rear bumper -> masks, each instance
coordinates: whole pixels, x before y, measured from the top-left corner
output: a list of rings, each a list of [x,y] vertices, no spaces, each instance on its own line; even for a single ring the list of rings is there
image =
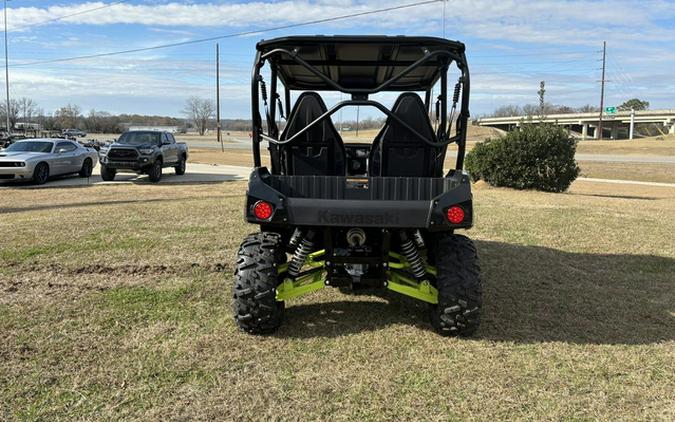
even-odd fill
[[[336,176],[273,176],[264,168],[253,169],[249,182],[245,215],[248,222],[273,226],[312,226],[422,228],[432,231],[447,231],[459,228],[471,228],[473,220],[472,199],[468,175],[458,172],[448,178],[352,178]],[[274,211],[270,220],[259,220],[254,216],[253,207],[260,199],[272,204]],[[462,207],[466,216],[460,224],[450,224],[445,217],[447,209],[455,205]]]

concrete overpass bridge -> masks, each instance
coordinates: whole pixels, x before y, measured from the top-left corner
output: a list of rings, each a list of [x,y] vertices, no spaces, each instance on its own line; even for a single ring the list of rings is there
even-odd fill
[[[668,110],[626,111],[619,111],[614,114],[603,114],[603,139],[617,139],[621,136],[632,140],[634,124],[643,123],[651,123],[662,124],[665,132],[675,135],[675,109]],[[547,115],[542,121],[567,127],[571,132],[576,132],[581,139],[599,139],[599,112],[591,113],[557,114]],[[481,118],[477,120],[478,125],[496,128],[507,131],[519,126],[531,119],[535,124],[542,120],[538,116],[512,116],[510,117],[497,117]]]

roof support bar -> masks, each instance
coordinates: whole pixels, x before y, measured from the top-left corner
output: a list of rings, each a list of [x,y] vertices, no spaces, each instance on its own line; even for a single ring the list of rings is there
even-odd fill
[[[276,138],[261,134],[263,139],[274,144],[281,145],[289,144],[298,138],[330,116],[346,106],[371,106],[378,109],[401,125],[412,134],[427,144],[434,147],[439,147],[444,146],[454,141],[454,139],[443,142],[434,142],[421,134],[384,106],[378,102],[371,100],[345,100],[338,103],[330,109],[318,117],[301,130],[291,137],[283,141]]]
[[[261,60],[266,60],[273,56],[284,54],[288,55],[292,60],[301,65],[318,77],[334,89],[338,91],[350,94],[370,94],[379,92],[383,90],[433,58],[438,57],[446,57],[455,60],[459,60],[458,56],[450,52],[442,50],[437,50],[432,52],[426,51],[425,55],[404,69],[400,72],[373,89],[345,88],[340,85],[327,76],[317,68],[298,56],[296,52],[281,48],[276,48],[262,55]]]

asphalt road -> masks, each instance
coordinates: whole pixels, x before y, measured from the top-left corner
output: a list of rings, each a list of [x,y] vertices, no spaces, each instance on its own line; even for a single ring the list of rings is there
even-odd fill
[[[240,166],[196,164],[188,164],[186,172],[183,176],[176,176],[172,169],[165,169],[160,184],[193,184],[216,183],[231,181],[247,180],[251,171],[250,167]],[[35,186],[27,182],[0,182],[0,189],[17,188],[46,188],[71,187],[93,185],[138,184],[153,184],[148,179],[148,175],[138,175],[134,173],[119,173],[113,182],[104,182],[100,176],[99,166],[97,166],[92,177],[88,179],[84,179],[77,176],[66,176],[54,178],[42,186]],[[623,184],[631,184],[668,187],[675,188],[675,184],[671,183],[643,182],[637,181],[605,179],[585,178],[579,177],[576,182],[593,182]]]
[[[251,170],[247,167],[222,165],[192,164],[188,162],[185,175],[176,176],[172,168],[164,169],[160,184],[192,184],[215,183],[240,180],[247,180]],[[113,184],[151,184],[147,175],[138,175],[134,173],[118,173],[114,181],[105,183],[100,176],[100,166],[97,165],[91,178],[81,178],[76,175],[55,177],[42,186],[34,186],[29,182],[7,181],[0,181],[0,189],[7,188],[45,188]]]

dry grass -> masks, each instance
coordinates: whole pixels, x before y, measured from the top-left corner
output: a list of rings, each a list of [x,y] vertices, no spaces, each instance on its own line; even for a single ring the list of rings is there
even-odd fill
[[[630,163],[590,161],[580,161],[579,165],[581,169],[581,175],[585,177],[609,179],[630,180],[666,183],[675,183],[675,164]]]
[[[493,128],[471,125],[469,125],[467,133],[467,140],[472,148],[474,142],[478,141],[482,141],[490,137],[497,137],[501,132]],[[351,130],[349,131],[343,131],[341,136],[345,142],[363,142],[370,143],[377,135],[380,131],[380,129],[371,129],[367,130],[360,130],[357,137],[356,131]]]
[[[657,137],[632,140],[602,141],[580,141],[577,148],[578,153],[591,154],[632,155],[645,156],[675,156],[675,136],[669,136],[665,137]]]
[[[206,164],[221,164],[253,167],[253,158],[250,150],[240,149],[227,149],[223,152],[217,149],[192,148],[190,151],[190,162]],[[261,153],[263,165],[269,165],[269,154]]]
[[[610,162],[583,161],[579,163],[581,170],[581,175],[585,177],[609,179],[632,180],[651,182],[675,183],[675,165],[669,164],[634,163]],[[240,166],[252,166],[252,160],[250,150],[226,149],[225,153],[219,150],[192,148],[190,161],[194,163],[235,165]],[[448,157],[445,164],[447,168],[453,168],[455,164],[455,157]],[[267,154],[262,154],[263,165],[269,165],[269,158]]]
[[[475,187],[477,226],[468,233],[476,240],[482,260],[485,294],[484,321],[475,339],[444,339],[431,332],[423,304],[397,296],[343,296],[331,289],[290,302],[282,331],[272,337],[252,337],[236,330],[229,311],[234,254],[241,237],[255,228],[242,223],[243,183],[176,186],[114,185],[81,188],[2,191],[0,262],[0,419],[64,419],[377,420],[530,419],[672,420],[675,416],[675,346],[675,244],[675,189],[578,183],[565,195]],[[164,224],[169,215],[172,229]]]

